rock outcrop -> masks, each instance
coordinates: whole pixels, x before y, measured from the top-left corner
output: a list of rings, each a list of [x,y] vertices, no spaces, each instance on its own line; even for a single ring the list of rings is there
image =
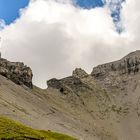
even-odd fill
[[[72,75],[75,77],[81,78],[85,78],[89,76],[88,75],[84,70],[80,68],[76,68],[73,72]]]
[[[123,58],[119,60],[114,62],[108,63],[94,67],[92,72],[90,73],[92,74],[87,74],[85,71],[80,68],[77,68],[73,71],[72,76],[67,77],[62,79],[52,79],[47,82],[48,87],[51,87],[60,90],[60,92],[64,93],[65,94],[72,92],[78,92],[83,90],[84,89],[90,89],[89,83],[91,82],[96,83],[97,81],[95,80],[97,80],[105,86],[110,88],[110,86],[114,87],[118,87],[121,89],[123,89],[127,83],[128,79],[131,79],[134,75],[138,76],[137,75],[140,71],[140,51],[136,51],[134,52],[129,54]]]
[[[85,71],[80,68],[76,68],[73,72],[72,76],[71,76],[61,79],[57,80],[59,79],[54,78],[48,81],[47,82],[48,87],[54,88],[59,90],[61,93],[65,94],[73,92],[78,93],[76,92],[84,91],[84,90],[89,88],[88,85],[85,84],[82,80],[82,78],[84,78],[88,76],[88,75]]]
[[[63,94],[64,94],[73,93],[71,92],[77,93],[81,91],[84,91],[85,89],[89,89],[88,85],[87,85],[84,83],[83,83],[81,79],[73,76],[71,76],[61,79],[56,79],[54,78],[48,81],[47,82],[48,88],[50,88],[50,87],[58,90]]]
[[[129,54],[125,57],[118,61],[105,64],[97,66],[98,67],[93,68],[93,70],[91,74],[93,76],[96,78],[102,78],[100,79],[107,77],[110,72],[114,72],[120,74],[118,75],[126,74],[130,75],[131,74],[137,74],[140,70],[140,51],[137,51]]]
[[[25,63],[17,62],[11,62],[5,59],[2,59],[1,57],[0,62],[0,74],[5,77],[9,79],[15,83],[19,85],[24,85],[30,88],[32,88],[33,87],[32,82],[32,78],[33,76],[31,68],[28,67],[23,64]]]

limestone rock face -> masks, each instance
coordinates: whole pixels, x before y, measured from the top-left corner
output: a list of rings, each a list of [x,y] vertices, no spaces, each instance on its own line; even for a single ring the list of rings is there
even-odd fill
[[[60,80],[54,78],[48,81],[47,82],[48,87],[54,88],[59,90],[61,93],[65,94],[74,92],[76,93],[84,90],[89,88],[88,85],[87,85],[83,82],[82,81],[80,78],[74,76],[70,76],[62,79],[58,79]]]
[[[88,75],[84,70],[80,68],[76,68],[73,72],[73,74],[71,74],[75,77],[82,78],[88,77]]]
[[[118,61],[105,64],[97,66],[98,67],[93,68],[93,70],[91,74],[93,76],[97,78],[102,78],[100,79],[104,78],[103,79],[107,76],[108,76],[109,73],[112,72],[118,73],[119,75],[126,74],[130,75],[131,74],[137,74],[140,70],[140,51],[137,51],[129,54],[125,57]]]
[[[102,65],[96,66],[98,67],[93,68],[91,75],[94,79],[96,84],[98,84],[108,92],[112,99],[115,104],[117,104],[123,108],[125,106],[133,106],[133,104],[138,104],[140,103],[136,103],[138,98],[139,98],[139,94],[140,90],[139,91],[140,83],[140,51],[136,51],[131,53],[119,60],[114,62],[108,63]],[[129,108],[128,110],[132,107],[127,107]]]
[[[32,76],[33,78],[32,70],[28,67],[23,64],[25,63],[17,62],[9,62],[8,60],[4,59],[1,58],[0,61],[0,74],[5,77],[9,79],[15,83],[19,85],[24,85],[30,88],[32,88]]]
[[[88,76],[88,75],[85,71],[80,68],[77,68],[73,71],[72,76],[71,76],[61,79],[57,80],[59,79],[54,78],[48,81],[47,82],[48,87],[54,88],[59,90],[61,93],[65,94],[75,92],[81,91],[82,90],[86,87],[87,87],[82,81],[81,79]]]

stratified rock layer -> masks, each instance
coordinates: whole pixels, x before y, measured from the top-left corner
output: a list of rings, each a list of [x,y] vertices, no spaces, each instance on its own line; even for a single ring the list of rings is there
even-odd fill
[[[140,55],[139,57],[140,51],[137,51],[129,54],[125,57],[118,61],[105,64],[97,66],[98,67],[93,68],[93,70],[91,74],[93,76],[96,78],[103,78],[107,76],[110,72],[114,72],[120,74],[118,75],[127,74],[135,74],[139,72],[140,70]]]
[[[19,85],[24,85],[30,88],[32,88],[32,78],[33,76],[31,68],[28,67],[23,64],[25,63],[17,62],[11,62],[5,59],[2,59],[1,57],[0,62],[0,74],[5,77],[9,79],[15,83]]]

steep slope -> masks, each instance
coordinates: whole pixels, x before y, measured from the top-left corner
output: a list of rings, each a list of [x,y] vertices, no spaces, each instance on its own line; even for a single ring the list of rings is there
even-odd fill
[[[63,115],[66,115],[64,117],[60,115],[62,115],[62,111],[57,109],[58,108],[57,106],[44,91],[38,88],[34,87],[34,89],[30,89],[24,86],[22,87],[12,82],[1,76],[0,77],[0,116],[6,116],[15,120],[17,120],[28,126],[32,127],[36,129],[47,130],[51,129],[52,130],[59,132],[70,134],[69,131],[65,130],[65,128],[58,123],[60,122],[61,124],[63,118],[65,117],[66,119],[67,115],[66,113],[64,114]],[[76,136],[72,133],[71,131],[71,135]]]
[[[139,140],[140,138],[139,127],[140,129],[140,106],[139,108],[140,102],[140,51],[137,51],[130,54],[118,61],[113,62],[97,66],[93,70],[91,74],[87,74],[84,70],[78,68],[74,70],[71,76],[61,79],[57,79],[53,78],[47,82],[48,86],[46,90],[39,89],[38,87],[34,86],[31,88],[24,84],[17,85],[17,83],[12,82],[11,79],[0,76],[0,115],[9,117],[15,120],[17,120],[28,126],[32,127],[36,129],[51,130],[62,133],[64,133],[82,140],[133,140],[131,139]]]
[[[82,100],[77,95],[73,94],[74,95],[67,94],[66,96],[62,94],[58,91],[54,89],[42,90],[36,87],[35,86],[32,90],[24,86],[20,86],[1,76],[0,77],[0,115],[2,116],[6,116],[15,120],[17,120],[28,126],[32,127],[36,129],[47,130],[51,130],[69,135],[81,139],[79,138],[84,138],[91,139],[95,137],[93,131],[95,131],[93,126],[91,126],[95,123],[92,116],[85,106]]]
[[[92,121],[91,119],[85,117],[90,123],[97,124],[97,128],[93,124],[92,126],[98,131],[94,134],[101,139],[109,139],[109,136],[111,137],[110,139],[116,139],[131,140],[133,139],[138,140],[140,139],[139,130],[140,126],[139,119],[139,114],[140,94],[139,96],[140,90],[140,51],[136,51],[129,54],[120,60],[118,61],[105,64],[95,67],[90,75],[83,74],[83,78],[80,74],[82,74],[84,70],[77,69],[73,72],[73,76],[69,77],[59,80],[53,79],[47,82],[49,87],[58,89],[62,93],[66,94],[68,90],[68,92],[78,96],[82,103],[85,107],[89,115],[93,117]],[[99,131],[104,132],[108,137],[103,136],[102,134],[98,135]],[[68,82],[71,78],[71,82]],[[76,101],[72,103],[78,103]],[[99,127],[100,130],[96,129]],[[77,75],[74,74],[77,73]],[[69,96],[71,95],[66,95]]]
[[[129,54],[120,60],[118,61],[102,65],[95,67],[92,72],[91,75],[95,77],[95,79],[96,83],[100,84],[102,88],[104,88],[109,94],[112,100],[113,104],[113,110],[118,113],[117,114],[118,118],[117,116],[118,123],[120,126],[119,131],[121,135],[121,139],[129,140],[133,139],[137,140],[140,139],[139,131],[140,126],[139,119],[140,121],[139,115],[140,85],[140,51],[136,51]]]
[[[19,140],[17,139],[24,140],[22,139],[31,140],[63,140],[61,139],[66,140],[77,140],[73,138],[65,135],[49,131],[37,130],[35,130],[31,128],[25,126],[19,123],[3,117],[0,117],[0,139],[9,140],[9,139],[11,140],[15,139],[13,140]]]

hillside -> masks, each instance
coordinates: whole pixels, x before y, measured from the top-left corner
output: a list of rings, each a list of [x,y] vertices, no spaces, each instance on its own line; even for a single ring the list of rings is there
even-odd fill
[[[5,116],[12,119],[20,122],[26,125],[35,129],[42,130],[49,130],[61,133],[67,134],[76,138],[83,140],[140,140],[140,134],[139,132],[140,128],[140,94],[140,51],[136,51],[127,55],[123,58],[117,61],[101,65],[94,67],[92,73],[88,74],[83,70],[77,67],[73,72],[71,76],[61,79],[56,79],[54,78],[47,81],[48,87],[47,89],[43,90],[33,85],[31,80],[33,75],[30,69],[28,74],[27,69],[23,74],[23,66],[26,70],[23,64],[18,70],[19,75],[16,73],[16,80],[17,81],[13,80],[13,76],[6,77],[8,76],[3,73],[0,77],[0,116]],[[6,67],[8,75],[13,75],[14,72],[17,66],[16,65],[14,69],[10,68],[10,69]],[[8,60],[8,64],[11,65],[9,61]],[[4,64],[1,66],[5,68]]]
[[[63,140],[61,139],[66,140],[77,140],[73,138],[65,135],[52,132],[51,131],[35,130],[31,128],[25,126],[19,123],[3,117],[0,117],[0,139],[9,140],[13,139],[18,140],[18,139],[23,140],[21,139],[34,140]]]

